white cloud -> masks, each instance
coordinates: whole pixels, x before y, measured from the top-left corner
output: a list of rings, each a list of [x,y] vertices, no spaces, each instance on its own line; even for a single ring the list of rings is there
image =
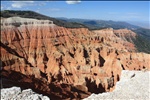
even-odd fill
[[[34,1],[11,1],[13,2],[11,6],[14,8],[20,8],[28,6],[30,6],[34,5]]]
[[[81,2],[81,0],[67,0],[66,3],[69,4],[77,4]]]
[[[3,8],[5,7],[1,6],[1,10],[5,9]]]

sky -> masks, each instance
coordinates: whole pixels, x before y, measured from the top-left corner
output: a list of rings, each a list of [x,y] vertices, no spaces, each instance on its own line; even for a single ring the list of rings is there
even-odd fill
[[[59,1],[51,0],[53,1],[48,1],[44,0],[46,1],[1,1],[1,10],[30,10],[52,17],[58,17],[75,18],[90,19],[105,20],[124,21],[134,21],[149,22],[150,18],[150,1],[84,1],[80,0],[68,1]]]

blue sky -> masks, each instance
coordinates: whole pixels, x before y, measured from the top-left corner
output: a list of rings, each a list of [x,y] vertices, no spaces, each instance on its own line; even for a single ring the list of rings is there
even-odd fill
[[[149,13],[150,15],[150,1],[81,1],[77,0],[72,2],[71,0],[70,2],[64,1],[56,1],[52,0],[54,1],[1,1],[1,10],[30,10],[35,11],[48,16],[55,17],[61,17],[74,18],[93,19],[107,20],[122,21],[144,21],[148,22],[150,18]]]

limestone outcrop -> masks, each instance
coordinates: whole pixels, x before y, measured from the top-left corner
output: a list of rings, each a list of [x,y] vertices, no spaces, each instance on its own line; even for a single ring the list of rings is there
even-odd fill
[[[122,70],[139,70],[143,69],[148,70],[150,69],[150,55],[145,53],[138,53],[131,39],[136,37],[136,33],[126,29],[118,30],[111,29],[107,29],[91,31],[85,28],[68,28],[60,27],[56,25],[20,25],[22,26],[4,27],[1,31],[1,60],[2,64],[1,73],[3,77],[14,80],[24,84],[21,86],[25,86],[30,83],[33,83],[33,85],[28,85],[36,90],[45,92],[48,95],[55,94],[55,97],[66,99],[67,98],[74,98],[79,99],[87,97],[91,93],[97,93],[109,91],[112,91],[117,81],[119,81]],[[131,41],[127,41],[128,38]],[[51,89],[55,87],[56,89]]]
[[[29,18],[31,19],[27,18],[16,17],[4,18],[2,16],[1,21],[1,28],[3,29],[5,27],[18,27],[26,25],[31,26],[53,26],[53,24],[54,26],[53,21],[47,20],[41,20],[33,19]]]
[[[21,88],[19,87],[10,87],[12,88],[7,88],[1,89],[1,100],[49,100],[51,99],[46,96],[41,95],[43,94],[38,94],[34,92],[30,89],[21,90]]]
[[[121,80],[118,82],[117,82],[115,90],[113,92],[109,92],[100,94],[93,94],[87,98],[83,100],[117,100],[115,99],[120,100],[129,100],[133,99],[134,100],[134,99],[143,100],[149,100],[150,98],[150,87],[149,83],[150,77],[150,71],[145,71],[147,72],[141,71],[133,71],[123,70],[121,74]]]

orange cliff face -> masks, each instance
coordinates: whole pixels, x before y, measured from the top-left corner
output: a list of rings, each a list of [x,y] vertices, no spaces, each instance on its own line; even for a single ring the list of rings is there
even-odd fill
[[[4,27],[1,31],[1,55],[2,69],[1,71],[2,75],[8,78],[18,80],[18,82],[35,83],[31,87],[44,92],[48,95],[51,94],[55,95],[55,97],[64,98],[70,98],[68,94],[73,94],[72,98],[82,98],[86,97],[91,93],[96,93],[108,91],[112,91],[116,83],[119,79],[122,70],[135,70],[150,69],[150,55],[143,53],[136,53],[136,49],[133,43],[126,40],[126,37],[131,37],[135,38],[136,34],[129,30],[125,29],[115,30],[111,29],[107,29],[91,31],[85,28],[73,28],[75,29],[61,27],[54,25],[50,26],[46,25],[25,25],[18,27]],[[13,76],[13,73],[19,73],[25,77]],[[40,80],[40,85],[34,81],[36,79]],[[55,91],[54,87],[58,89],[58,91]],[[83,93],[76,90],[85,91]],[[44,87],[48,87],[45,90]],[[66,95],[63,97],[61,96]]]

